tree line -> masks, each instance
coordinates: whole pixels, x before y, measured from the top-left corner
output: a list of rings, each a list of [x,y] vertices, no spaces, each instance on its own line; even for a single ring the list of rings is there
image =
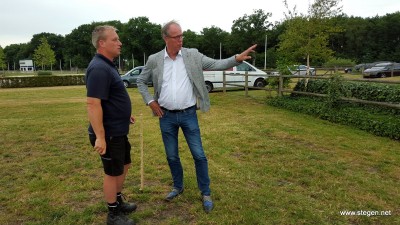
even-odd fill
[[[346,59],[355,63],[361,63],[377,61],[389,61],[400,62],[400,12],[369,18],[354,17],[343,14],[337,5],[329,5],[334,0],[318,0],[311,5],[307,15],[299,15],[294,11],[290,11],[283,21],[273,23],[269,21],[272,14],[261,9],[255,10],[250,15],[246,14],[233,21],[230,33],[215,26],[204,28],[199,34],[189,29],[184,31],[184,47],[197,48],[201,52],[212,58],[225,58],[242,51],[252,44],[258,44],[253,63],[258,67],[276,68],[281,64],[295,63],[300,64],[307,64],[308,59],[311,66],[320,66],[332,59]],[[34,35],[29,43],[13,44],[0,49],[0,68],[14,70],[19,70],[18,63],[20,59],[34,59],[40,45],[46,41],[54,53],[54,60],[51,61],[53,69],[59,69],[68,70],[72,68],[85,69],[96,51],[91,43],[91,33],[95,26],[104,24],[113,25],[119,30],[119,35],[122,45],[121,56],[115,62],[117,66],[123,70],[128,70],[134,66],[143,65],[148,56],[164,48],[164,43],[161,37],[161,24],[152,23],[147,17],[135,17],[124,23],[116,20],[112,21],[95,22],[81,25],[65,36],[45,32]]]

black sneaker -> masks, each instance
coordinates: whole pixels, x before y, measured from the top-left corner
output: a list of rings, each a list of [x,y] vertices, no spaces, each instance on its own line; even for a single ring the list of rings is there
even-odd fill
[[[121,213],[117,213],[109,212],[107,218],[107,225],[135,225],[135,222],[130,219],[123,214]]]

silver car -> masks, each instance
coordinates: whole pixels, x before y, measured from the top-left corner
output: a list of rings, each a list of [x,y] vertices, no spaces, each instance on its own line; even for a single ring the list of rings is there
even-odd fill
[[[305,76],[307,72],[307,66],[305,65],[294,65],[290,67],[288,66],[289,71],[293,74],[291,75]],[[310,67],[309,70],[309,75],[316,75],[316,71],[315,68]]]
[[[145,66],[139,66],[132,69],[123,75],[121,77],[124,83],[125,88],[137,86],[137,82],[136,81],[139,75],[142,71],[144,67]],[[148,84],[150,86],[152,86],[152,81],[149,81]]]

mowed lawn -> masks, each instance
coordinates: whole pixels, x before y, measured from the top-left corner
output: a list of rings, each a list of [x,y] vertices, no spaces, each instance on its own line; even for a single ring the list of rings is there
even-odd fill
[[[221,92],[211,93],[211,112],[199,113],[199,117],[204,147],[209,160],[212,193],[215,203],[215,210],[208,214],[203,213],[195,175],[194,164],[182,134],[180,134],[180,151],[185,173],[185,192],[171,203],[162,200],[171,187],[171,178],[165,157],[157,118],[153,117],[149,109],[143,102],[136,88],[129,88],[137,124],[131,126],[130,140],[133,148],[132,154],[133,162],[124,191],[129,200],[138,202],[138,211],[129,216],[139,224],[351,224],[400,224],[400,142],[386,138],[377,137],[363,131],[317,119],[303,114],[283,110],[266,105],[264,100],[269,94],[262,91],[250,91],[251,97],[244,97],[243,91]],[[98,155],[92,150],[87,137],[87,119],[84,86],[12,89],[0,89],[0,224],[83,224],[105,224],[107,212],[102,193],[102,167]],[[143,129],[144,157],[144,188],[140,191],[140,135]],[[357,215],[342,215],[346,211]]]

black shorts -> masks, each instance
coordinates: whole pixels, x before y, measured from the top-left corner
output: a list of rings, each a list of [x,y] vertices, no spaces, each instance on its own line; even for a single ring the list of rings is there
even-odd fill
[[[119,176],[123,174],[124,170],[124,165],[131,164],[131,155],[130,157],[131,146],[128,140],[127,136],[120,136],[116,137],[112,137],[106,138],[106,154],[100,156],[102,161],[105,174],[112,176]],[[92,146],[94,146],[96,139],[95,135],[89,135],[89,139]]]

